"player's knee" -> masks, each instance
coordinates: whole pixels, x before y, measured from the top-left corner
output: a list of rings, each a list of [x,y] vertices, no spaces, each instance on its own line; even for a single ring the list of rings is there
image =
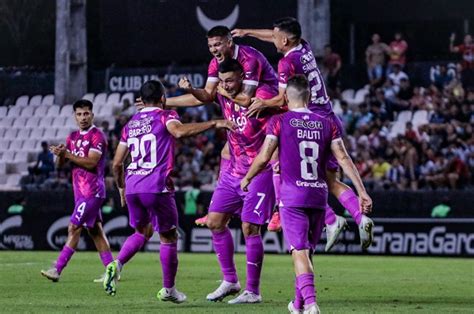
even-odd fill
[[[145,230],[144,236],[145,236],[148,241],[151,237],[152,237],[154,232],[153,228],[151,224],[149,224]]]
[[[83,228],[74,224],[70,223],[68,226],[68,234],[71,235],[75,234],[80,233],[81,229]]]
[[[178,234],[176,229],[173,229],[168,231],[160,233],[160,241],[163,243],[176,243],[178,239]]]
[[[259,235],[260,233],[260,226],[258,225],[246,222],[243,222],[242,225],[242,231],[244,235],[244,237],[254,236],[255,235]]]

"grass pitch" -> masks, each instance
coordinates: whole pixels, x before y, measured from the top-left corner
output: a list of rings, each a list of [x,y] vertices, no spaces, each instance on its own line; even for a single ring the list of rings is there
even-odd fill
[[[125,267],[115,297],[106,296],[101,284],[91,282],[104,271],[97,253],[79,252],[75,254],[58,283],[53,283],[40,275],[40,270],[47,268],[57,256],[57,252],[30,252],[0,251],[0,312],[61,313],[67,312],[96,313],[114,312],[129,313],[153,312],[178,313],[287,313],[286,307],[293,294],[293,274],[289,255],[265,255],[261,289],[264,303],[255,305],[229,305],[224,302],[216,303],[207,302],[204,297],[217,287],[220,274],[215,256],[210,254],[180,254],[180,264],[176,287],[188,295],[188,302],[178,305],[156,300],[156,293],[161,287],[161,271],[158,254],[140,253]],[[315,257],[318,303],[323,313],[474,313],[474,261],[467,259],[430,258],[329,256]],[[236,259],[241,283],[245,284],[245,255],[237,254]]]

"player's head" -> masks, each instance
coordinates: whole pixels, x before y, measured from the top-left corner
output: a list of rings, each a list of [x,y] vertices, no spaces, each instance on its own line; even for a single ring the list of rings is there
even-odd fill
[[[220,64],[226,58],[231,58],[233,53],[233,43],[231,33],[229,28],[225,26],[215,26],[208,31],[207,35],[208,47],[210,52],[218,61]]]
[[[146,82],[141,86],[140,91],[140,96],[145,107],[151,107],[155,106],[164,107],[166,101],[165,92],[165,88],[161,82],[156,80],[151,80]]]
[[[73,105],[74,114],[77,124],[81,130],[86,130],[90,128],[92,124],[93,118],[94,120],[93,107],[93,103],[88,100],[83,99],[76,101]]]
[[[379,43],[381,39],[379,34],[378,33],[374,33],[372,36],[372,41],[374,44]]]
[[[308,79],[303,75],[295,75],[289,79],[287,83],[287,87],[285,93],[285,98],[290,110],[291,109],[306,106],[309,100],[310,92]]]
[[[291,17],[285,17],[274,22],[273,27],[273,40],[278,52],[283,53],[289,50],[293,47],[300,43],[301,35],[301,27],[299,23],[295,18]]]
[[[219,64],[218,74],[221,85],[229,95],[233,96],[237,95],[240,91],[242,87],[243,77],[243,68],[241,64],[236,60],[231,58],[228,58]]]

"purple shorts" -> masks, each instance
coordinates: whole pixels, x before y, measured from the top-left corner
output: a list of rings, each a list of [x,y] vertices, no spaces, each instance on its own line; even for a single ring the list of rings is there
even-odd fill
[[[166,232],[178,227],[178,213],[174,196],[174,193],[140,193],[136,194],[127,194],[126,198],[129,214],[129,225],[134,228],[144,227],[150,223],[152,223],[154,230],[158,232]]]
[[[324,225],[325,217],[325,211],[320,209],[293,207],[282,207],[280,210],[280,214],[284,238],[289,251],[296,250],[303,250],[310,249],[314,250],[320,239]]]
[[[213,194],[209,209],[209,212],[215,212],[233,214],[240,214],[241,221],[261,225],[265,224],[270,217],[275,201],[275,194],[272,179],[273,173],[271,169],[263,171],[254,178],[248,188],[248,192],[245,192],[240,189],[240,183],[242,178],[232,176],[229,171],[223,173]]]
[[[70,222],[77,226],[83,226],[87,228],[92,228],[98,220],[98,222],[102,222],[101,209],[102,205],[106,199],[100,198],[93,198],[80,198],[75,201],[75,206],[73,214],[71,215]]]

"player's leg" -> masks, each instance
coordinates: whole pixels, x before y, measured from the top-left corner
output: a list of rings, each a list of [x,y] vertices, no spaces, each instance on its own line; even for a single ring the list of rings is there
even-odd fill
[[[275,205],[273,214],[267,227],[268,231],[277,232],[281,231],[281,225],[279,212],[280,194],[280,187],[281,183],[280,176],[280,171],[278,158],[278,154],[275,155],[276,151],[274,154],[275,158],[276,159],[271,161],[273,173],[273,182],[275,193]]]
[[[175,200],[174,193],[163,193],[159,194],[155,194],[151,197],[145,200],[143,204],[149,211],[152,217],[152,221],[155,231],[159,232],[160,240],[160,260],[162,268],[162,288],[157,294],[157,298],[162,301],[170,301],[176,303],[183,303],[186,299],[186,295],[176,289],[175,281],[178,268],[178,250],[177,246],[178,240],[178,234],[177,230],[178,224],[178,212]]]
[[[372,220],[365,215],[361,213],[358,197],[352,189],[337,178],[337,172],[327,170],[327,179],[329,189],[333,195],[337,198],[343,207],[348,210],[351,215],[358,226],[361,244],[364,249],[368,248],[371,244],[373,239],[373,230],[374,224]]]
[[[104,231],[102,224],[101,207],[104,201],[103,199],[93,199],[88,203],[92,206],[97,207],[96,209],[97,215],[94,223],[92,227],[88,226],[87,230],[89,235],[92,239],[94,243],[99,254],[101,260],[105,268],[110,263],[114,260],[111,251],[110,246]]]
[[[230,155],[228,143],[227,141],[221,152],[221,156],[220,163],[218,179],[221,177],[222,173],[224,173],[229,166],[230,164]],[[202,217],[195,220],[195,224],[199,226],[203,226],[203,227],[207,226],[207,220],[208,216],[206,213],[206,215]]]
[[[260,294],[260,279],[264,256],[264,250],[261,232],[261,226],[269,219],[275,200],[275,194],[272,182],[273,171],[271,169],[262,172],[254,178],[248,189],[247,193],[241,192],[244,198],[244,202],[241,215],[242,225],[242,230],[244,235],[246,247],[247,267],[247,279],[245,291],[236,298],[229,301],[230,304],[251,303],[257,303],[262,302],[262,298]]]
[[[212,301],[222,301],[226,296],[235,294],[240,291],[240,285],[237,274],[234,259],[234,243],[231,232],[227,225],[234,213],[238,212],[242,205],[242,200],[240,196],[236,191],[239,185],[238,180],[227,173],[222,173],[219,179],[219,182],[213,194],[209,210],[207,225],[211,231],[213,244],[223,276],[223,280],[220,286],[214,291],[207,295],[207,300]]]

